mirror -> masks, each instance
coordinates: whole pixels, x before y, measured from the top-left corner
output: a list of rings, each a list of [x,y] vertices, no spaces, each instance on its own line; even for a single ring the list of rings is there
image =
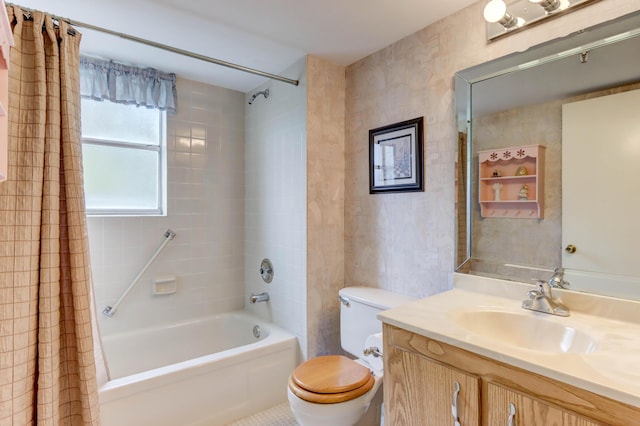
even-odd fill
[[[455,77],[456,121],[458,132],[458,154],[456,163],[457,271],[529,283],[533,279],[549,279],[555,267],[563,267],[571,289],[640,300],[640,272],[635,276],[621,275],[617,268],[583,266],[579,269],[567,268],[563,234],[563,220],[579,221],[577,216],[563,218],[563,180],[570,171],[568,166],[563,169],[563,105],[640,89],[640,11],[568,36],[458,72]],[[539,174],[531,173],[522,182],[512,178],[510,186],[517,185],[516,189],[509,189],[513,202],[496,202],[500,195],[482,187],[488,182],[501,182],[494,189],[506,191],[507,180],[494,180],[503,170],[514,176],[517,164],[483,163],[484,171],[480,166],[478,152],[531,145],[544,146]],[[640,181],[640,171],[635,180],[616,181],[614,185],[627,185],[629,197],[635,197],[635,184]],[[520,206],[539,204],[540,218]],[[608,240],[600,243],[606,247],[615,247],[618,241]],[[526,182],[528,190],[518,199],[518,191]],[[492,207],[491,214],[481,210],[481,200],[485,208]],[[628,229],[638,229],[637,223],[628,223]],[[617,207],[624,208],[626,203],[622,199]],[[622,247],[628,251],[634,251],[634,247]],[[517,216],[526,211],[527,217]],[[616,141],[602,141],[611,145]]]

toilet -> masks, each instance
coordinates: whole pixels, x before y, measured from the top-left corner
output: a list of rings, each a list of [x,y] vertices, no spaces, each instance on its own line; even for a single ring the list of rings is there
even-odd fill
[[[376,317],[379,312],[410,302],[415,299],[385,290],[368,287],[348,287],[338,291],[341,304],[340,319],[341,345],[345,352],[356,359],[340,355],[332,355],[316,357],[299,365],[290,376],[288,386],[288,397],[291,409],[300,426],[375,426],[380,424],[382,400],[383,363],[382,356],[382,324]]]

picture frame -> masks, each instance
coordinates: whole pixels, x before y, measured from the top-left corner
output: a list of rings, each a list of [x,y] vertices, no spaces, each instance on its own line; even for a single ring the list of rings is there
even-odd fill
[[[384,193],[424,191],[423,180],[423,117],[417,118],[369,130],[370,180],[370,194]]]

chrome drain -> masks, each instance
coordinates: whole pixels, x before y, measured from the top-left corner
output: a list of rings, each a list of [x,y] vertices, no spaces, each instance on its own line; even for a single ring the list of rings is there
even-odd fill
[[[261,329],[259,325],[255,325],[253,328],[253,334],[256,339],[260,338],[261,334]]]

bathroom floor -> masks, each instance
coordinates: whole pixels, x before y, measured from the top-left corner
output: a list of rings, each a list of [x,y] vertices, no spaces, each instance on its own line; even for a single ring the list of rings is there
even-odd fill
[[[288,402],[284,402],[269,409],[239,420],[227,426],[299,426],[290,410]]]
[[[290,410],[288,401],[275,406],[269,409],[244,418],[226,426],[299,426]],[[384,418],[382,418],[379,426],[384,426]]]

